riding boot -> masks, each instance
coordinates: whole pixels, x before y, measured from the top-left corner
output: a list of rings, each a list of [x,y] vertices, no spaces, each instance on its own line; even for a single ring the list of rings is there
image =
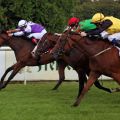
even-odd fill
[[[39,59],[39,55],[35,53],[37,52],[35,52],[37,48],[37,44],[34,49],[33,49],[31,53],[32,55],[35,59]]]
[[[120,48],[120,43],[118,41],[115,45]]]
[[[113,44],[120,48],[120,40],[113,39],[112,42]]]

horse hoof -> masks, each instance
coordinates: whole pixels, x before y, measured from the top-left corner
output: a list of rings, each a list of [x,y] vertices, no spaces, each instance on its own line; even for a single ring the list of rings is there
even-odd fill
[[[79,104],[75,102],[72,106],[73,107],[77,107],[78,105]]]
[[[54,88],[52,89],[51,90],[55,91],[53,90],[57,90]]]
[[[112,90],[111,88],[111,93],[115,92],[119,92],[120,90],[120,88],[113,88]]]
[[[2,88],[4,87],[0,85],[0,90],[4,89]]]

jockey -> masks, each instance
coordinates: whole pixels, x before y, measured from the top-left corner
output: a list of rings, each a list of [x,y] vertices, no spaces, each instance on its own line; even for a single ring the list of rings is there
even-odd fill
[[[87,19],[82,21],[81,22],[79,18],[73,17],[74,18],[70,18],[68,22],[68,24],[72,29],[73,27],[72,31],[78,32],[82,31],[86,31],[86,32],[96,29],[96,25],[92,23],[91,24],[91,19]]]
[[[39,41],[43,36],[43,35],[47,33],[46,29],[40,24],[34,23],[30,21],[28,22],[25,20],[20,20],[18,23],[18,28],[16,29],[7,31],[7,32],[9,36],[14,36],[12,35],[17,36],[23,36],[24,35],[28,37],[29,38],[31,38],[33,43],[36,44],[38,43],[38,39]],[[37,44],[31,53],[33,54],[31,55],[34,55],[34,52],[37,48]]]
[[[16,36],[20,36],[24,35],[28,37],[28,38],[32,38],[33,43],[37,43],[37,40],[40,40],[45,33],[47,33],[46,29],[40,24],[34,23],[30,21],[28,22],[25,20],[20,20],[18,23],[18,28],[14,30],[11,30],[7,31],[7,32],[9,36],[14,36],[12,35]]]
[[[81,32],[81,36],[94,35],[102,35],[100,36],[104,39],[106,38],[111,42],[117,46],[120,47],[120,21],[119,19],[112,16],[105,16],[101,13],[96,13],[92,18],[92,23],[96,24],[97,28],[98,29],[85,33],[87,32]]]
[[[76,31],[78,27],[80,20],[80,19],[76,17],[73,17],[69,19],[68,22],[68,26],[72,28],[72,31]]]

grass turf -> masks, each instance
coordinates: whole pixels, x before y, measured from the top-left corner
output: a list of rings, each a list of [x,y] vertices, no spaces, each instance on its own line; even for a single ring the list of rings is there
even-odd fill
[[[86,95],[79,106],[80,107],[71,107],[71,106],[75,99],[77,95],[78,87],[78,83],[76,82],[64,82],[60,88],[56,91],[52,91],[51,89],[55,84],[56,83],[44,82],[46,83],[41,83],[33,84],[29,83],[25,86],[22,84],[9,84],[6,89],[0,91],[0,120],[69,120],[120,120],[120,93],[107,93],[98,89],[93,86]],[[104,86],[111,87],[116,88],[114,87],[119,87],[116,83],[112,82],[108,81],[110,82],[104,82]]]

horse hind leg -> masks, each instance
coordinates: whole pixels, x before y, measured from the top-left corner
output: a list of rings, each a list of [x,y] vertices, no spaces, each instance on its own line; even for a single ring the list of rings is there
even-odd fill
[[[6,87],[7,85],[14,77],[20,70],[21,68],[25,67],[25,64],[24,64],[20,62],[19,62],[15,64],[14,65],[13,70],[9,77],[8,78],[8,79],[5,83],[1,85],[0,89],[2,89]]]
[[[1,78],[0,85],[1,87],[7,74],[12,70],[13,70],[14,66],[13,64],[11,67],[7,68],[7,69]]]

